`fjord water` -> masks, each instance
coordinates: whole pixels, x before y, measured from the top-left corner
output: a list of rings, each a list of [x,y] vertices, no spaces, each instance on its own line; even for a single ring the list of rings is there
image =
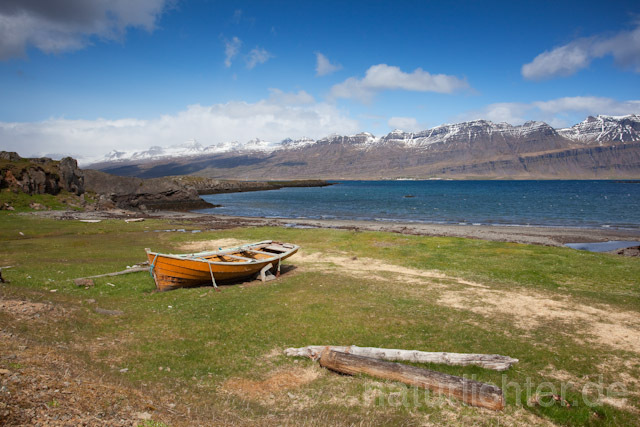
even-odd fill
[[[339,181],[333,186],[306,188],[284,188],[279,190],[211,195],[202,197],[209,202],[223,207],[203,210],[208,213],[241,216],[326,219],[368,220],[454,224],[508,225],[595,228],[604,227],[634,229],[640,229],[640,183],[628,181],[462,181],[429,180],[425,181]]]

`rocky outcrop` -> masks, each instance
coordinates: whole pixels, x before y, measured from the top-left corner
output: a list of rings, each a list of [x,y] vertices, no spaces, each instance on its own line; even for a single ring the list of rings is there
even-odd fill
[[[57,161],[47,158],[22,158],[17,153],[1,151],[0,156],[0,188],[6,188],[30,194],[58,194],[63,190],[79,195],[84,194],[84,177],[75,160],[70,157]]]
[[[331,185],[329,182],[322,180],[302,180],[280,181],[252,181],[230,180],[224,180],[194,176],[173,176],[167,178],[182,186],[195,189],[199,195],[239,192],[274,190],[286,187],[321,187]]]
[[[181,184],[169,179],[161,178],[145,180],[139,178],[121,177],[97,171],[79,169],[75,159],[68,157],[58,161],[47,158],[22,158],[16,153],[2,151],[0,155],[0,188],[8,188],[13,191],[33,194],[49,194],[56,195],[64,190],[80,196],[87,192],[96,193],[98,201],[96,208],[155,209],[186,210],[210,207],[213,206],[201,199],[195,189]],[[39,209],[39,206],[33,205],[31,209]]]
[[[99,195],[99,206],[103,208],[118,207],[126,209],[157,210],[187,210],[207,208],[213,206],[200,198],[196,190],[177,183],[170,179],[163,178],[149,179],[143,179],[131,177],[121,177],[94,170],[85,170],[85,186],[88,191],[93,191]]]
[[[626,248],[625,248],[608,252],[617,255],[619,255],[631,257],[640,257],[640,246],[634,246]]]
[[[78,195],[84,193],[84,176],[82,172],[78,167],[77,161],[70,157],[65,157],[60,161],[58,166],[61,184],[64,189]]]

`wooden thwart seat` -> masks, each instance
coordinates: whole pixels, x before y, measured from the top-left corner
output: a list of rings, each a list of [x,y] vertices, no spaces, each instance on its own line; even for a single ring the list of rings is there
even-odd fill
[[[256,260],[252,258],[244,257],[235,255],[225,254],[221,254],[220,257],[227,257],[244,261],[256,262]]]
[[[267,255],[271,257],[275,255],[272,253],[266,252],[250,249],[245,249],[246,252],[249,252],[258,254]]]

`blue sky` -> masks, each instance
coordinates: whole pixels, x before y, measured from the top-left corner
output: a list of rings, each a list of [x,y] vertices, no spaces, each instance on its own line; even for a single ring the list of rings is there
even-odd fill
[[[529,2],[445,1],[236,1],[138,0],[134,2],[98,0],[3,0],[0,6],[0,148],[16,151],[23,155],[70,155],[89,160],[114,149],[130,150],[178,144],[194,138],[203,145],[259,138],[275,142],[288,137],[322,137],[332,133],[351,134],[365,130],[379,136],[397,128],[413,132],[442,124],[482,118],[519,124],[527,120],[543,120],[557,127],[570,126],[594,114],[640,114],[640,4],[636,1],[533,1]]]

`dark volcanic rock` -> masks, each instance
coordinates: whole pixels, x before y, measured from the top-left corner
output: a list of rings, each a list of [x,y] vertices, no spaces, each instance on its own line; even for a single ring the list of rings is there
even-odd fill
[[[22,158],[14,152],[1,152],[0,153],[0,161],[4,161],[0,165],[0,188],[8,188],[30,194],[57,194],[63,189],[79,195],[84,193],[83,175],[75,160],[71,158],[66,158],[61,161],[54,161],[48,158]]]
[[[7,160],[12,162],[16,162],[22,159],[16,152],[14,152],[0,151],[0,160]]]
[[[94,170],[84,170],[85,189],[101,195],[101,205],[108,208],[110,203],[118,207],[125,208],[167,210],[188,210],[205,208],[213,206],[201,199],[195,189],[186,187],[168,179],[161,178],[145,179],[130,177],[121,177]]]
[[[17,192],[22,192],[30,194],[58,194],[63,190],[82,196],[86,191],[95,192],[99,197],[98,207],[106,208],[117,207],[122,208],[188,210],[213,206],[201,199],[195,189],[164,178],[145,180],[139,178],[121,177],[93,170],[84,171],[78,168],[77,161],[70,157],[57,161],[46,158],[21,158],[17,153],[1,151],[0,156],[0,188],[9,188]],[[32,209],[39,208],[33,204]]]
[[[274,190],[286,187],[320,187],[333,185],[325,180],[302,180],[280,181],[253,181],[231,180],[224,180],[195,176],[173,176],[167,178],[182,186],[195,189],[199,195],[239,192]]]
[[[84,193],[84,174],[78,167],[76,160],[70,157],[66,157],[61,160],[59,164],[60,180],[63,188],[68,191],[79,195]]]
[[[610,252],[617,255],[619,255],[633,257],[640,257],[640,246],[632,246],[634,247],[630,247],[617,250]]]

